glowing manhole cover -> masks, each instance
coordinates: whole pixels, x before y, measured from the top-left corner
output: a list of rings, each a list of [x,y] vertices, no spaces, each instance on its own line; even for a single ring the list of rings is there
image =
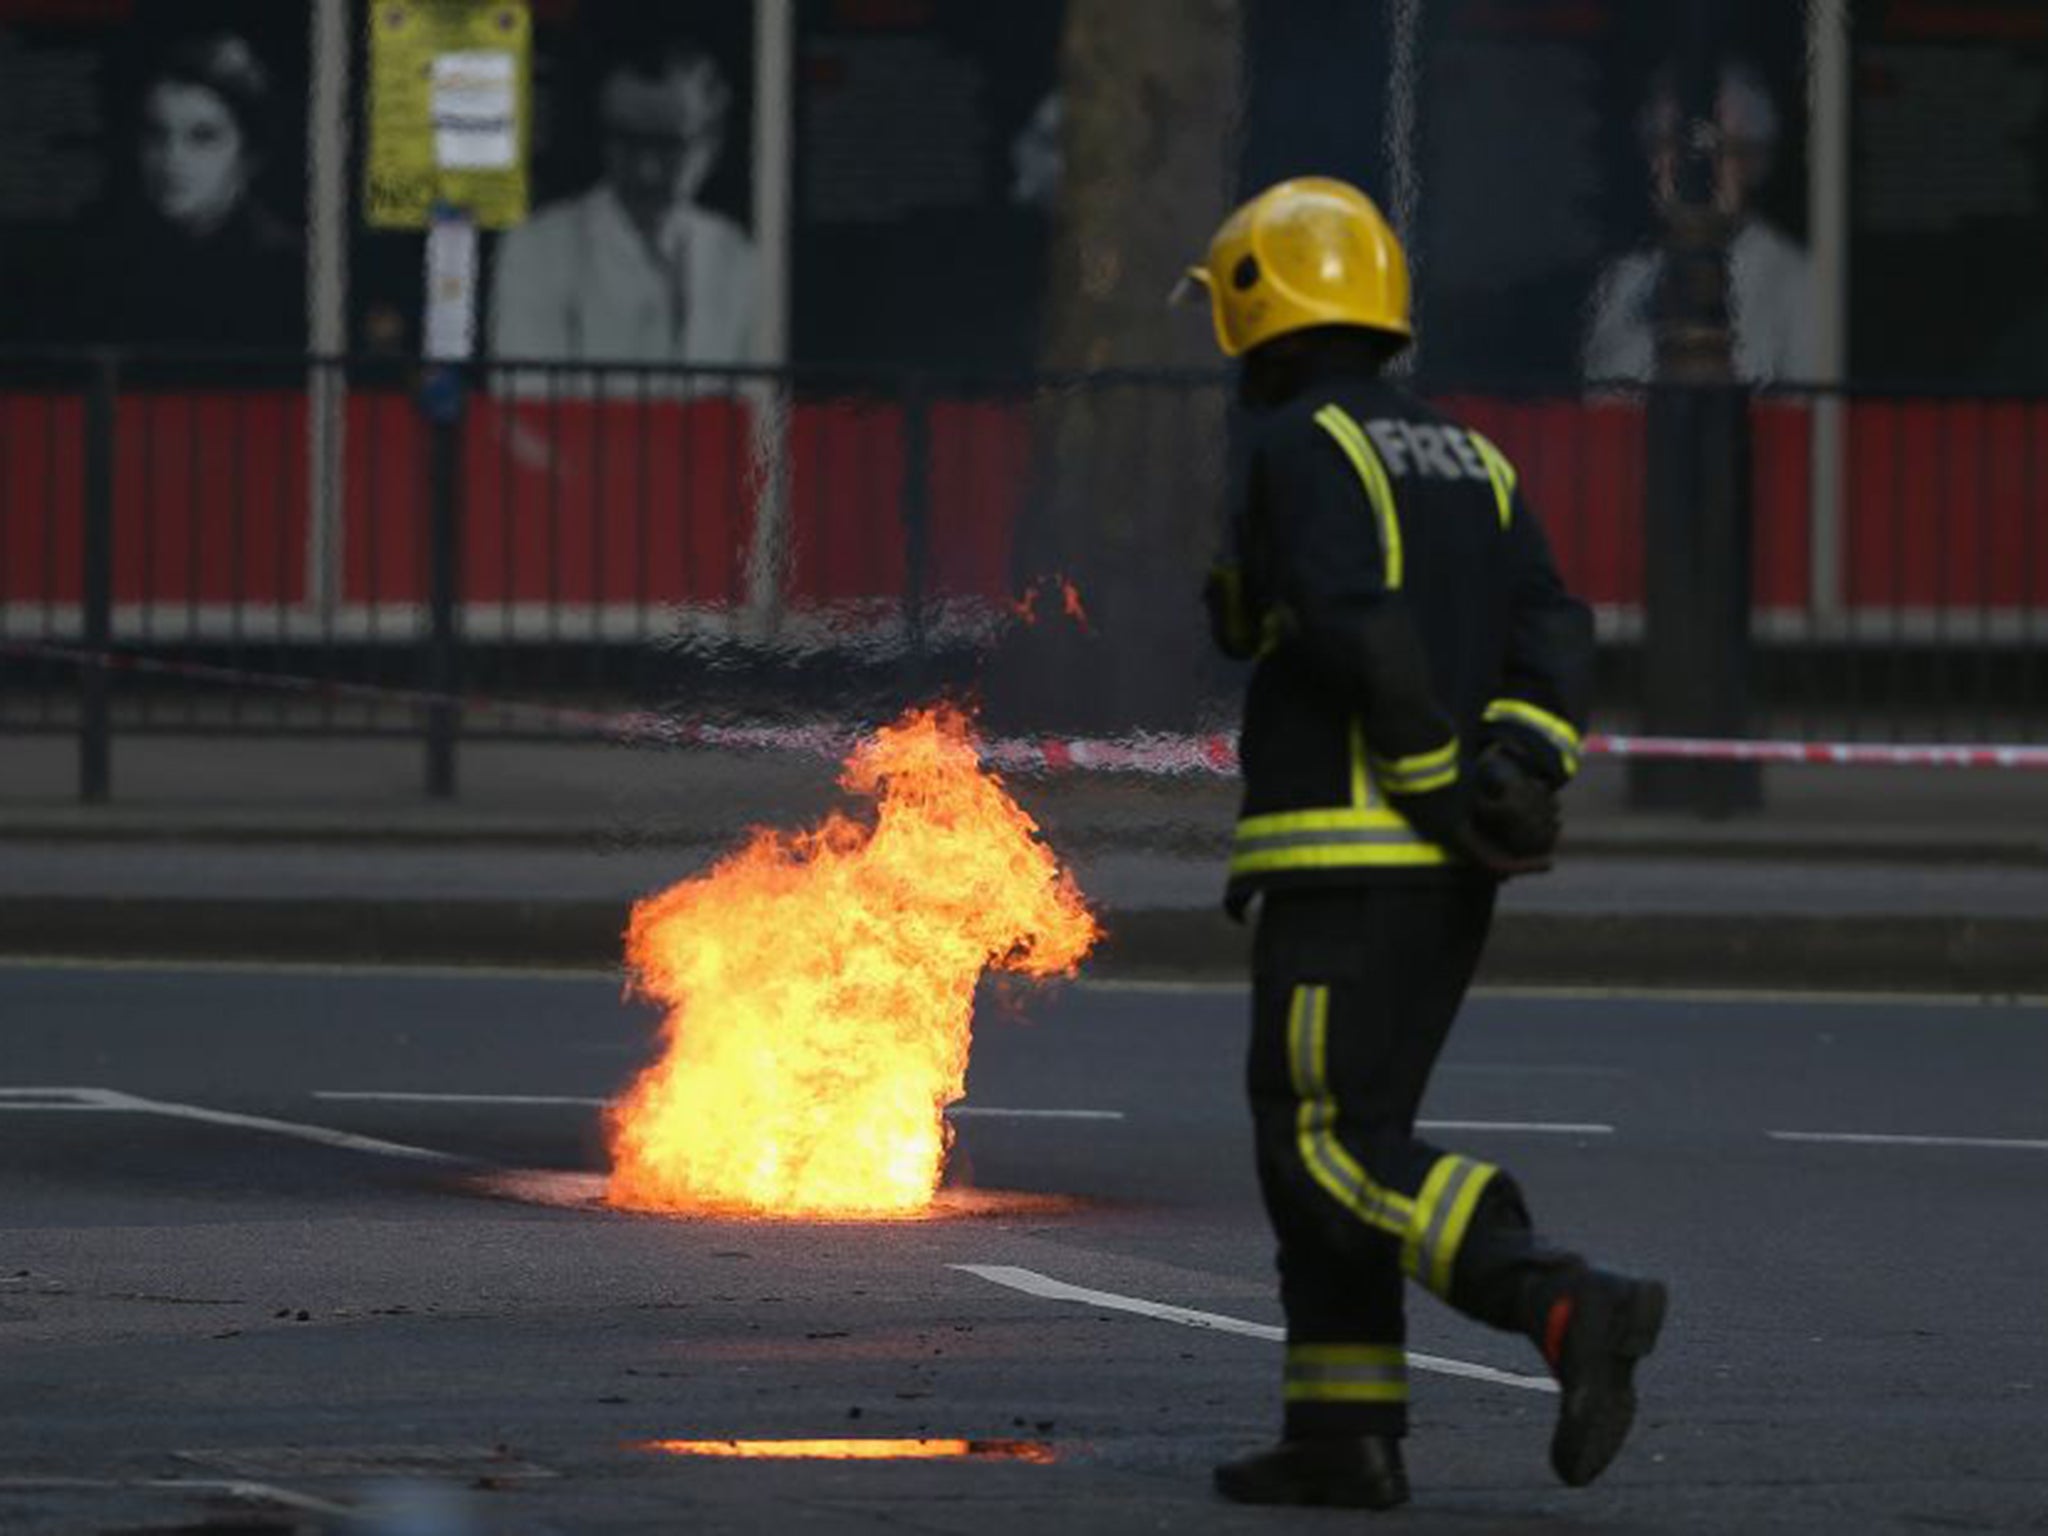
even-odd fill
[[[599,1172],[548,1170],[498,1170],[465,1180],[466,1185],[490,1197],[561,1208],[611,1210],[604,1200],[608,1176]],[[881,1221],[936,1221],[1055,1215],[1076,1211],[1083,1203],[1072,1196],[948,1187],[938,1191],[928,1209],[904,1216],[847,1218],[850,1223]],[[654,1216],[663,1220],[702,1220],[718,1218],[708,1215]],[[765,1218],[741,1212],[729,1219],[757,1221]],[[809,1218],[830,1221],[836,1218]]]
[[[1005,1460],[1044,1464],[1057,1460],[1053,1446],[1043,1441],[1005,1439],[921,1438],[842,1438],[834,1439],[668,1439],[639,1442],[634,1448],[673,1456],[746,1459],[877,1460]]]

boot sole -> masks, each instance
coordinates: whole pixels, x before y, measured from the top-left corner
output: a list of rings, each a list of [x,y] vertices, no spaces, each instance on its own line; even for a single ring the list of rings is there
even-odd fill
[[[1408,1502],[1410,1495],[1406,1484],[1355,1483],[1333,1484],[1300,1479],[1257,1483],[1233,1478],[1219,1471],[1214,1478],[1215,1492],[1231,1502],[1253,1505],[1389,1510]]]
[[[1632,1428],[1635,1406],[1633,1375],[1636,1363],[1653,1352],[1669,1305],[1667,1288],[1662,1282],[1641,1282],[1614,1319],[1605,1366],[1598,1380],[1583,1384],[1568,1394],[1561,1413],[1558,1441],[1553,1449],[1553,1469],[1568,1486],[1582,1487],[1597,1479],[1618,1453]]]

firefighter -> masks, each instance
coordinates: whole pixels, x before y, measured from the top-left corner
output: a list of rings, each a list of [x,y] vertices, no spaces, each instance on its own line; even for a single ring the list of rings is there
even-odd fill
[[[1253,1019],[1247,1074],[1262,1192],[1274,1232],[1287,1330],[1280,1443],[1215,1469],[1217,1491],[1241,1502],[1391,1507],[1407,1500],[1404,1276],[1472,1318],[1531,1338],[1561,1386],[1551,1465],[1567,1485],[1590,1483],[1618,1452],[1634,1415],[1633,1371],[1662,1326],[1665,1287],[1601,1271],[1535,1233],[1520,1187],[1503,1168],[1416,1139],[1417,1108],[1486,941],[1500,880],[1546,868],[1559,833],[1558,792],[1578,769],[1593,657],[1589,610],[1565,589],[1512,465],[1493,443],[1427,407],[1381,375],[1411,337],[1406,256],[1377,207],[1351,185],[1307,177],[1275,185],[1228,216],[1189,278],[1206,290],[1221,351],[1238,360],[1245,459],[1227,549],[1206,590],[1214,636],[1228,655],[1253,661],[1241,732],[1244,792],[1225,902],[1240,921],[1256,900]]]

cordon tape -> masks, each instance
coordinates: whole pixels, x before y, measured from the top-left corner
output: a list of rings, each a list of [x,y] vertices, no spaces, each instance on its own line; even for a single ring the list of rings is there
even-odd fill
[[[850,725],[775,726],[704,723],[650,712],[613,712],[349,682],[35,642],[0,640],[0,654],[115,672],[167,677],[317,698],[454,709],[499,720],[544,725],[628,743],[713,747],[843,757],[863,732]],[[1731,762],[1841,766],[2048,770],[2048,745],[1916,744],[1648,736],[1593,733],[1583,743],[1583,755],[1617,760]],[[1229,734],[1184,735],[1140,732],[1121,738],[1008,737],[981,740],[983,760],[1004,771],[1029,774],[1093,771],[1175,775],[1229,775],[1237,771],[1236,745]]]

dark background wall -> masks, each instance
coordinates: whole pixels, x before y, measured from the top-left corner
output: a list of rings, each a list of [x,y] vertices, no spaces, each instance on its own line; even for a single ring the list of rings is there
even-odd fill
[[[0,343],[80,341],[297,347],[305,343],[307,8],[305,0],[0,0]],[[1040,353],[1053,222],[1044,188],[1020,168],[1057,88],[1061,0],[798,0],[795,73],[795,173],[789,302],[796,361],[1020,371]],[[1575,378],[1590,300],[1603,271],[1655,235],[1638,124],[1651,75],[1670,56],[1676,7],[1625,0],[1420,0],[1413,168],[1422,191],[1411,230],[1426,379]],[[1853,0],[1848,357],[1854,377],[1876,382],[2048,387],[2048,0]],[[1240,186],[1309,171],[1345,176],[1387,201],[1395,190],[1386,152],[1391,5],[1355,0],[1246,0]],[[752,21],[749,0],[537,0],[532,192],[537,206],[591,184],[599,166],[594,94],[606,58],[672,31],[701,38],[727,67],[735,124],[704,201],[751,232]],[[137,173],[141,102],[151,71],[183,42],[239,38],[266,82],[242,237],[211,250],[180,240],[149,213]],[[1756,206],[1786,239],[1807,247],[1806,21],[1811,6],[1791,0],[1728,0],[1729,48],[1761,74],[1779,112],[1779,143]],[[370,230],[351,220],[351,341],[404,351],[418,344],[419,238]]]

